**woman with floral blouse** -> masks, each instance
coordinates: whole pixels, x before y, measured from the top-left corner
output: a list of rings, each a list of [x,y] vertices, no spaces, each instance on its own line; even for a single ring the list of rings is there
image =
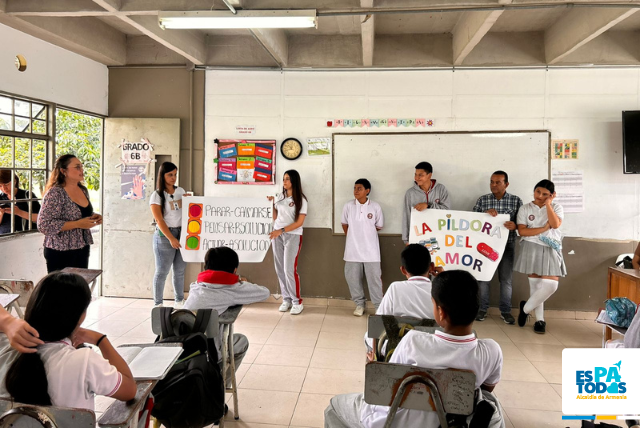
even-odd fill
[[[103,223],[101,214],[94,213],[87,188],[82,184],[84,178],[82,162],[71,153],[58,158],[54,168],[46,186],[42,206],[38,219],[38,229],[45,235],[44,246],[44,255],[49,273],[69,267],[88,268],[90,246],[93,242],[90,229],[95,226]]]

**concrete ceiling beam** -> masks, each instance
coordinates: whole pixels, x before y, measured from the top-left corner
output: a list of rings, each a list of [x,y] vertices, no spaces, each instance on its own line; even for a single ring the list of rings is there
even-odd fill
[[[258,42],[259,42],[280,67],[286,67],[288,64],[288,38],[284,30],[278,29],[251,29],[250,31]]]
[[[375,15],[367,15],[362,18],[361,28],[362,46],[362,52],[363,66],[367,67],[373,65],[373,59],[375,43]],[[373,8],[374,0],[361,0],[360,3],[362,8]]]
[[[609,8],[597,8],[593,9],[577,8],[570,11],[553,24],[544,34],[546,63],[553,64],[559,62],[568,55],[635,13],[639,9]]]
[[[4,13],[6,12],[7,0],[0,0],[0,13]]]
[[[26,17],[19,18],[0,13],[0,22],[15,29],[106,65],[126,65],[126,36],[112,27],[94,18],[60,18]]]
[[[187,60],[197,65],[205,65],[207,54],[205,39],[204,35],[199,35],[187,30],[164,30],[159,27],[157,16],[135,16],[117,15],[118,18],[152,39],[175,52],[181,55]],[[106,10],[112,12],[119,12],[122,5],[120,0],[92,0],[97,4]]]
[[[6,4],[4,12],[10,15],[21,16],[44,16],[59,17],[82,16],[93,16],[108,15],[109,13],[91,0],[74,0],[52,1],[44,2],[37,0],[4,0]]]
[[[453,65],[462,65],[464,61],[471,52],[488,32],[505,10],[496,10],[492,11],[464,12],[460,18],[452,31],[453,39]]]

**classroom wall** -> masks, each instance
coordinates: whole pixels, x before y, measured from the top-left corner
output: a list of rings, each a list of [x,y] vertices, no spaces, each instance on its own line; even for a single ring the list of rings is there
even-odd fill
[[[203,164],[204,151],[203,138],[204,124],[203,120],[204,110],[204,71],[189,71],[184,68],[170,67],[166,68],[110,68],[109,73],[109,118],[180,118],[180,160],[178,178],[178,184],[187,191],[192,191],[197,195],[203,195]],[[143,298],[139,291],[148,286],[149,292],[147,297],[151,298],[152,275],[145,285],[128,284],[123,277],[124,284],[119,285],[118,295],[135,295]],[[196,278],[201,269],[200,264],[188,264],[185,276],[186,289]],[[124,246],[122,257],[135,258],[136,253],[135,248]],[[150,208],[147,212],[148,225],[153,221]],[[148,203],[152,190],[147,193],[146,203]],[[105,257],[109,257],[109,249],[105,248]],[[131,213],[123,212],[124,220]],[[147,246],[150,250],[152,243],[150,239]],[[171,298],[170,293],[165,293],[165,298]],[[105,168],[112,168],[116,165],[105,165]]]
[[[56,103],[68,107],[103,115],[107,113],[108,71],[106,66],[43,41],[3,25],[0,26],[0,52],[0,91]],[[43,242],[43,234],[29,234],[24,236],[0,237],[0,278],[16,278],[36,281],[46,274],[46,265],[42,254]],[[14,67],[14,59],[18,53],[26,57],[28,65],[27,70],[21,73]],[[94,236],[95,241],[99,242],[98,236]]]
[[[300,171],[309,206],[299,268],[303,296],[349,297],[344,279],[342,256],[345,238],[331,235],[332,166],[330,157],[310,157],[305,154],[294,162],[278,157],[278,184],[274,186],[224,186],[214,184],[212,140],[216,138],[236,138],[235,125],[256,125],[256,139],[270,139],[328,137],[334,132],[361,132],[394,131],[393,128],[360,129],[326,128],[326,120],[336,119],[425,117],[434,121],[433,131],[526,130],[550,130],[553,138],[577,138],[580,142],[579,161],[552,161],[553,170],[584,170],[586,211],[566,215],[563,229],[567,236],[564,247],[569,276],[561,281],[559,290],[546,304],[549,309],[592,310],[601,306],[606,294],[606,269],[620,253],[632,252],[640,235],[639,199],[640,195],[640,177],[622,174],[621,110],[640,109],[639,69],[521,69],[515,70],[450,70],[313,72],[297,71],[276,72],[258,71],[208,71],[206,79],[205,120],[205,195],[259,197],[279,191],[282,172],[292,167]],[[383,283],[398,279],[399,254],[403,246],[399,237],[382,237]],[[240,266],[244,276],[278,290],[270,252],[262,264]],[[526,278],[516,273],[514,280],[514,306],[529,293]],[[531,177],[531,187],[542,177]],[[409,154],[406,162],[415,163],[416,159]],[[497,287],[493,287],[493,299],[497,301]],[[533,195],[519,195],[527,202]],[[407,189],[412,183],[412,177],[407,177]],[[434,177],[439,176],[436,163]]]

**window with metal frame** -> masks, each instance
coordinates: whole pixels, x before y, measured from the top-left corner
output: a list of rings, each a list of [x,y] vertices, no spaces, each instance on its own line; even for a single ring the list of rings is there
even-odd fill
[[[52,116],[53,108],[51,104],[3,94],[0,93],[0,179],[0,231],[0,235],[14,234],[37,230],[37,215],[48,175],[48,161],[53,142]]]

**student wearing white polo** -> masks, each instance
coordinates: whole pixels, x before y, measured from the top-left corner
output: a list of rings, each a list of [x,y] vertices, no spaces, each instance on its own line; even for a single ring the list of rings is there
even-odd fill
[[[366,302],[364,293],[363,280],[366,279],[371,299],[376,309],[378,308],[382,299],[382,286],[378,232],[383,226],[384,220],[382,210],[379,204],[367,198],[371,191],[371,183],[366,179],[360,179],[355,182],[354,189],[354,199],[344,204],[341,223],[346,236],[344,259],[345,263],[345,277],[349,287],[352,299],[356,305],[354,316],[362,316],[365,312]]]
[[[272,241],[275,268],[282,294],[283,302],[279,308],[282,313],[291,309],[291,315],[298,315],[304,310],[300,293],[300,281],[297,270],[298,258],[302,243],[303,225],[307,212],[307,199],[303,192],[299,173],[295,170],[289,170],[284,173],[283,180],[283,193],[277,196],[277,200],[271,196],[267,198],[274,203],[274,219],[273,230],[269,236]]]
[[[411,365],[424,368],[443,369],[450,368],[474,371],[476,378],[475,386],[480,400],[487,401],[482,406],[493,411],[488,427],[504,426],[501,407],[491,392],[500,380],[503,360],[500,346],[493,339],[478,339],[473,332],[473,323],[479,307],[477,282],[470,273],[458,270],[441,272],[433,281],[432,296],[432,308],[436,321],[444,329],[433,334],[413,330],[408,332],[398,345],[390,359],[390,363]],[[362,392],[353,394],[344,394],[333,397],[325,411],[325,427],[348,427],[383,428],[389,411],[389,406],[372,405],[365,403]],[[437,413],[399,408],[391,426],[395,428],[404,427],[414,427],[437,428],[439,424]]]
[[[434,319],[433,306],[431,302],[431,282],[429,278],[429,272],[432,268],[430,253],[424,246],[417,244],[410,244],[404,248],[401,254],[401,265],[400,270],[407,280],[393,282],[389,287],[376,311],[376,315],[388,315],[426,319]],[[365,343],[371,359],[372,341],[365,332]]]

